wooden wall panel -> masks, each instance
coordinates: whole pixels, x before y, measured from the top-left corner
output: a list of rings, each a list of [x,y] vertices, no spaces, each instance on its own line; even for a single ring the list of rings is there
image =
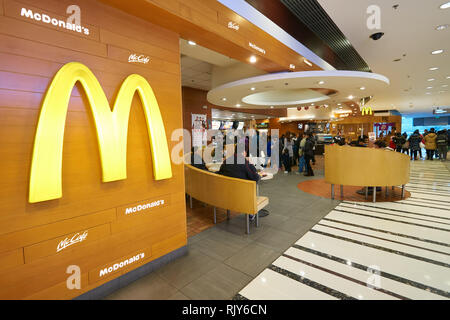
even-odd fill
[[[28,189],[32,148],[41,104],[47,89],[56,72],[67,62],[78,61],[88,66],[97,77],[111,106],[124,79],[133,72],[144,76],[153,88],[160,107],[170,150],[178,143],[170,141],[172,131],[182,127],[182,119],[179,35],[173,32],[122,12],[97,1],[80,0],[75,3],[81,7],[81,24],[93,30],[89,37],[21,17],[19,9],[23,6],[64,20],[66,8],[74,1],[58,0],[43,0],[38,2],[30,0],[0,0],[0,299],[69,299],[75,297],[186,244],[186,212],[184,194],[184,166],[172,164],[173,178],[154,182],[151,155],[145,118],[139,97],[134,97],[129,121],[127,163],[127,180],[103,183],[96,132],[89,105],[81,85],[77,83],[72,92],[65,126],[62,179],[63,195],[60,199],[33,204],[28,203]],[[141,250],[147,250],[146,259],[99,281],[89,283],[89,274]],[[149,199],[165,199],[165,205],[124,217],[120,216],[123,208],[145,203]],[[66,281],[69,276],[66,271],[71,264],[81,267],[81,290],[67,290]],[[59,242],[86,231],[86,239],[57,252]],[[128,58],[131,53],[141,54],[151,57],[148,64],[129,63]]]

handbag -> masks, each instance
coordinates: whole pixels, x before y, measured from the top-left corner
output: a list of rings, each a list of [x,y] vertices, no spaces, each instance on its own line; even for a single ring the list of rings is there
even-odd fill
[[[419,142],[421,143],[419,144],[421,149],[425,148],[425,144],[423,142]]]

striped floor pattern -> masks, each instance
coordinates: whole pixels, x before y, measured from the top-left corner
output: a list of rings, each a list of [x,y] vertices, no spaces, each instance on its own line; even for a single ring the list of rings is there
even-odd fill
[[[402,300],[417,299],[450,299],[450,173],[445,165],[438,161],[417,161],[411,163],[411,179],[406,188],[413,194],[409,199],[393,203],[357,203],[344,201],[333,210],[236,295],[235,299],[264,300],[285,300],[300,299],[304,300],[327,299],[398,299]]]

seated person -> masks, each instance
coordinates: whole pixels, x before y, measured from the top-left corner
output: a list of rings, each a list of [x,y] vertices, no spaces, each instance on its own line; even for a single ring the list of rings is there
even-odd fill
[[[216,173],[226,176],[240,179],[251,180],[256,182],[260,181],[260,176],[257,171],[254,165],[250,164],[246,157],[247,155],[245,149],[241,155],[237,155],[237,145],[235,148],[235,152],[222,163],[220,170]]]
[[[199,169],[206,170],[207,170],[207,168],[204,161],[202,157],[201,151],[202,149],[198,147],[192,147],[191,152],[191,165]]]
[[[239,179],[250,180],[257,182],[259,182],[261,178],[256,169],[255,166],[250,163],[246,157],[247,155],[245,149],[242,154],[238,155],[237,150],[237,146],[235,146],[235,151],[233,155],[232,155],[224,161],[220,169],[217,173],[226,176]],[[255,215],[250,215],[250,219],[254,221]]]

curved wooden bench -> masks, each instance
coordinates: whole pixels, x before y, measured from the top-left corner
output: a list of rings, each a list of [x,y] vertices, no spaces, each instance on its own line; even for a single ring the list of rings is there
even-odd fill
[[[334,185],[341,185],[341,194],[343,185],[369,187],[386,186],[386,194],[388,190],[388,186],[402,186],[402,199],[404,195],[404,186],[409,182],[410,172],[410,160],[407,155],[400,153],[383,149],[367,148],[345,146],[329,145],[325,147],[325,182],[332,184],[332,197],[334,200]],[[376,202],[376,192],[373,192],[373,202]],[[366,199],[367,197],[367,187],[366,189]]]
[[[249,233],[249,223],[250,225],[249,215],[256,215],[256,225],[259,226],[259,219],[258,212],[270,203],[268,197],[261,197],[257,196],[256,187],[256,182],[254,181],[232,178],[210,172],[196,168],[190,165],[185,164],[185,191],[189,196],[214,207],[214,223],[216,223],[216,208],[226,209],[229,217],[229,211],[239,212],[247,215],[246,220],[246,232]]]

